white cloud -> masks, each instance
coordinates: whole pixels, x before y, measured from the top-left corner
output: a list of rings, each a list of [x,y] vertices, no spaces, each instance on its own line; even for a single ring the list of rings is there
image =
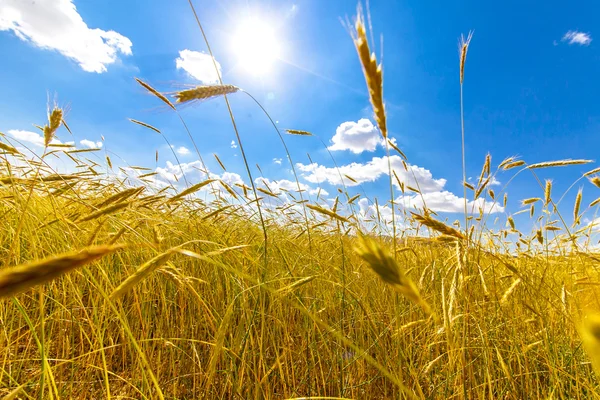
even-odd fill
[[[377,206],[374,204],[369,204],[369,200],[365,198],[361,198],[358,202],[358,216],[360,221],[364,223],[376,222],[378,218],[390,228],[392,227],[392,210],[390,206],[386,205],[381,205]],[[405,219],[403,215],[397,213],[393,216],[395,217],[396,227],[404,230],[407,227],[401,222]]]
[[[273,162],[278,165],[281,165],[282,163],[282,159],[280,158],[273,158]]]
[[[176,149],[177,154],[182,155],[186,155],[190,154],[190,150],[183,146],[180,146],[180,147]]]
[[[566,42],[570,45],[576,44],[581,45],[588,45],[591,43],[592,39],[589,33],[587,33],[576,31],[569,31],[562,37],[561,41]]]
[[[84,139],[85,140],[81,140],[80,143],[81,145],[91,149],[97,149],[102,148],[103,144],[101,141],[95,142],[90,140]]]
[[[232,149],[236,149],[238,147],[234,140],[232,140],[230,146]]]
[[[202,166],[202,163],[198,160],[188,163],[174,164],[167,160],[165,168],[160,167],[156,168],[157,176],[169,182],[180,181],[183,176],[182,172],[191,180],[201,180],[206,179],[207,175]]]
[[[221,72],[221,65],[215,60],[213,64],[213,58],[208,54],[203,53],[186,49],[179,52],[179,57],[175,60],[177,69],[183,69],[190,75],[204,84],[211,84],[219,82],[219,80],[214,63],[216,63],[220,75]]]
[[[452,193],[444,190],[444,191],[425,193],[422,196],[418,194],[409,196],[402,196],[395,200],[400,207],[423,209],[423,198],[428,209],[438,212],[459,213],[464,213],[464,197],[459,197]],[[491,213],[503,212],[504,208],[497,204],[495,205],[481,197],[476,200],[467,202],[467,209],[469,213],[479,213],[480,207],[486,214]]]
[[[388,162],[387,155],[383,157],[373,157],[372,160],[365,163],[353,163],[339,167],[339,169],[326,167],[316,163],[305,165],[300,163],[296,164],[299,170],[306,173],[302,175],[308,182],[319,183],[325,182],[335,185],[341,185],[343,178],[345,186],[355,186],[365,182],[372,182],[378,179],[383,175],[388,175]],[[414,165],[407,165],[408,171],[405,170],[401,158],[396,155],[391,155],[390,160],[392,168],[398,176],[398,178],[408,186],[416,187],[416,183],[413,177],[413,172],[416,177],[422,191],[426,192],[439,191],[446,185],[446,179],[434,179],[430,171]],[[352,177],[356,182],[347,179],[344,175]],[[393,184],[397,186],[395,179]]]
[[[28,131],[22,130],[8,130],[8,133],[13,137],[20,142],[24,142],[38,146],[44,147],[44,139],[42,135],[35,132]],[[62,142],[55,138],[49,144],[61,144]]]
[[[236,173],[228,172],[223,172],[223,173],[220,177],[221,181],[222,180],[229,185],[240,184],[244,184],[244,182],[240,175]],[[213,175],[214,177],[214,174],[210,174]]]
[[[311,196],[312,195],[320,194],[320,196],[326,196],[330,194],[324,189],[316,189],[309,186],[303,183],[297,183],[297,182],[284,179],[271,181],[267,178],[261,177],[255,179],[255,182],[259,188],[260,187],[266,188],[270,190],[277,195],[284,195],[286,191],[296,193],[298,193],[298,188],[304,192],[308,192]]]
[[[19,39],[30,42],[43,49],[56,50],[63,55],[76,61],[84,71],[100,73],[107,71],[106,66],[115,62],[118,54],[131,55],[132,42],[126,37],[112,30],[106,31],[96,28],[90,29],[77,11],[72,0],[40,0],[36,1],[12,0],[0,0],[0,31],[12,30]]]
[[[369,119],[362,118],[357,122],[350,121],[344,122],[337,127],[335,135],[331,139],[333,144],[329,146],[329,150],[349,150],[357,155],[365,151],[374,151],[382,142],[382,138],[378,130]]]
[[[427,169],[414,165],[407,164],[408,172],[404,167],[402,160],[399,156],[394,155],[389,158],[393,170],[406,187],[420,188],[428,208],[437,212],[464,212],[464,199],[444,190],[446,179],[434,179],[432,173]],[[374,157],[371,161],[364,163],[353,163],[339,167],[339,171],[335,168],[329,168],[315,163],[307,165],[297,164],[298,169],[303,172],[303,178],[310,182],[317,183],[326,182],[333,185],[342,185],[342,180],[346,186],[355,186],[362,183],[375,181],[384,175],[388,176],[388,164],[387,157]],[[421,194],[410,194],[408,190],[406,195],[397,198],[397,205],[408,208],[423,207]],[[502,212],[503,208],[497,205],[492,210],[491,203],[487,203],[481,198],[473,202],[468,203],[469,212],[478,212],[479,207],[483,207],[485,212]],[[345,175],[352,177],[356,182],[347,179]],[[398,189],[398,184],[394,178],[394,184]],[[500,184],[496,180],[491,184]]]

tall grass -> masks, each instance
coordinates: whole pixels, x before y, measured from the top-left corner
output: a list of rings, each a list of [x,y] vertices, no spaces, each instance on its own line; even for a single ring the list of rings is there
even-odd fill
[[[332,205],[318,196],[309,203],[299,184],[295,192],[255,186],[244,154],[251,185],[229,185],[214,176],[183,186],[157,186],[153,173],[139,167],[122,168],[117,174],[106,156],[106,174],[96,171],[103,166],[75,148],[51,143],[65,125],[61,108],[55,107],[43,129],[45,144],[43,155],[25,156],[20,143],[0,135],[0,248],[4,262],[0,272],[0,394],[12,398],[141,398],[145,399],[240,398],[407,398],[512,399],[535,398],[577,399],[600,398],[596,369],[600,366],[598,318],[591,310],[598,308],[596,267],[600,259],[590,246],[595,229],[583,222],[600,202],[584,205],[580,189],[574,201],[572,225],[559,212],[560,195],[549,179],[543,183],[535,174],[538,169],[584,164],[590,160],[562,160],[530,164],[511,156],[493,169],[492,157],[487,155],[477,185],[464,183],[474,199],[484,198],[487,205],[507,207],[506,187],[495,191],[488,186],[497,174],[530,174],[539,185],[539,196],[521,201],[531,219],[531,232],[521,231],[507,212],[493,230],[488,221],[490,211],[465,209],[466,225],[447,223],[426,206],[416,211],[394,202],[394,178],[404,195],[405,184],[389,166],[392,216],[381,217],[378,199],[370,199],[378,215],[366,215],[354,206],[359,196],[350,194],[342,182],[355,178],[341,175],[342,189]],[[367,47],[365,26],[359,16],[355,40],[379,128],[387,140],[381,69]],[[239,89],[221,82],[219,86],[180,92],[176,98],[181,102],[200,97],[233,95]],[[71,161],[74,172],[60,175],[49,166],[50,155]],[[139,83],[177,112],[171,100],[140,79]],[[577,180],[600,186],[596,168]],[[310,132],[291,129],[287,132],[313,141]],[[242,148],[241,138],[230,107],[234,130]],[[461,63],[461,124],[464,56]],[[408,161],[401,149],[389,141],[390,146]]]

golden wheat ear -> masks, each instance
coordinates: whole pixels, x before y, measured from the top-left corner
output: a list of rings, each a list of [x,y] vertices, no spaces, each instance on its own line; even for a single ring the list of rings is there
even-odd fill
[[[354,42],[363,70],[369,92],[370,101],[372,106],[376,121],[384,139],[387,139],[387,126],[385,109],[383,101],[383,76],[382,65],[378,64],[374,53],[371,52],[367,37],[362,10],[359,8],[355,24],[355,31],[353,35]]]
[[[591,360],[593,368],[598,376],[600,376],[600,314],[596,313],[590,313],[585,316],[583,321],[580,325],[579,329],[582,341],[586,352]]]
[[[189,89],[177,92],[174,96],[176,100],[176,103],[184,103],[196,100],[203,100],[212,98],[218,96],[230,94],[234,93],[240,90],[239,88],[233,85],[211,85],[207,86],[198,86],[192,89]]]
[[[357,238],[358,242],[355,251],[382,280],[393,287],[398,292],[417,305],[421,307],[426,314],[435,316],[429,304],[421,295],[417,286],[406,274],[396,261],[393,255],[383,247],[373,240],[362,235]]]
[[[98,259],[125,247],[121,245],[115,245],[113,246],[96,246],[86,248],[77,252],[68,253],[52,257],[39,261],[15,267],[3,269],[0,273],[0,297],[7,297],[15,295],[25,291],[34,286],[48,282],[72,270],[90,263]]]
[[[47,125],[43,127],[44,139],[44,144],[46,148],[50,143],[54,137],[57,129],[59,128],[62,123],[63,119],[63,110],[57,107],[55,107],[52,111],[48,117],[49,121]]]

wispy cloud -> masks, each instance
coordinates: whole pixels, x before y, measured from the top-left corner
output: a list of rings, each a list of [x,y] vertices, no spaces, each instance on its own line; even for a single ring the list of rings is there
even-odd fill
[[[219,81],[217,73],[215,69],[215,62],[220,75],[221,71],[221,65],[215,60],[213,63],[213,58],[207,54],[186,49],[179,52],[179,57],[175,60],[177,69],[183,69],[192,77],[205,84],[217,83]]]
[[[89,140],[85,139],[80,141],[80,144],[85,147],[92,149],[97,149],[102,148],[103,144],[101,141],[96,142]]]
[[[562,37],[561,41],[566,42],[570,45],[574,45],[574,44],[587,46],[591,43],[592,39],[590,34],[578,31],[570,30]]]
[[[298,192],[298,188],[302,191],[307,192],[311,195],[319,194],[322,196],[326,196],[330,193],[322,189],[316,189],[302,183],[296,183],[296,182],[284,179],[271,181],[269,178],[260,177],[255,179],[255,183],[260,187],[263,187],[268,189],[274,193],[281,196],[286,192]]]
[[[112,30],[106,31],[96,28],[91,30],[78,12],[72,0],[49,0],[41,1],[1,0],[0,5],[0,31],[13,31],[18,38],[32,43],[36,46],[43,49],[55,50],[67,57],[76,61],[82,69],[88,72],[102,73],[107,70],[106,66],[115,62],[118,54],[131,55],[132,41],[126,37]]]
[[[42,135],[35,132],[28,131],[22,130],[8,130],[8,134],[9,134],[18,141],[23,143],[32,144],[40,147],[44,147],[44,139]],[[55,138],[49,144],[61,144],[62,142]]]
[[[282,159],[280,158],[273,158],[273,162],[278,165],[281,165],[282,163]]]
[[[183,146],[180,146],[180,147],[176,149],[177,154],[182,155],[186,155],[190,154],[190,150]]]

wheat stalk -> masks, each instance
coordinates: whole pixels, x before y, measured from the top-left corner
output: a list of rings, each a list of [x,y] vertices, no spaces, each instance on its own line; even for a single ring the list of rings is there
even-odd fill
[[[123,246],[99,246],[91,247],[78,251],[50,257],[43,260],[15,267],[3,269],[0,273],[0,297],[9,297],[25,291],[34,286],[51,281],[63,274],[123,248]]]

